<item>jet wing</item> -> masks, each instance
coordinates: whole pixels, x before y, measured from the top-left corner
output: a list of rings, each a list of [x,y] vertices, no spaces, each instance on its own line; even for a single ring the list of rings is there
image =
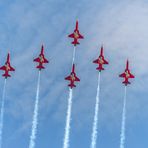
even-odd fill
[[[75,81],[80,81],[80,79],[79,78],[75,76]]]
[[[6,70],[6,68],[7,67],[4,66],[0,67],[0,70]]]
[[[98,64],[98,59],[97,59],[92,62]]]
[[[40,62],[40,58],[37,58],[33,60],[36,62]]]
[[[130,73],[130,78],[135,78],[135,76]]]
[[[71,76],[69,76],[64,79],[66,80],[71,80]]]
[[[74,33],[73,33],[69,35],[68,36],[68,37],[73,38],[74,38]]]
[[[14,68],[10,66],[10,71],[15,71],[15,69]]]
[[[123,73],[118,76],[120,77],[126,77],[125,73]]]
[[[108,63],[104,58],[104,64],[108,64]]]
[[[81,39],[85,38],[80,34],[79,33],[79,38]]]
[[[44,63],[49,63],[49,62],[45,57],[44,59]]]

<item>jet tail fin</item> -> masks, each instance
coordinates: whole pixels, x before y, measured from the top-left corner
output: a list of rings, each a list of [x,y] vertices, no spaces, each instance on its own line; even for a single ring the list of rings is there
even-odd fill
[[[72,41],[74,42],[70,42],[76,46],[77,44],[81,44],[77,41]]]
[[[42,69],[46,68],[45,67],[41,65],[39,65],[35,68]]]
[[[122,83],[126,85],[131,84],[129,81],[123,81]]]
[[[8,77],[11,77],[11,75],[4,73],[6,74],[1,75],[6,78]]]
[[[72,88],[77,86],[74,84],[69,84],[68,86]]]
[[[104,70],[104,68],[102,67],[97,67],[96,69],[100,71]]]

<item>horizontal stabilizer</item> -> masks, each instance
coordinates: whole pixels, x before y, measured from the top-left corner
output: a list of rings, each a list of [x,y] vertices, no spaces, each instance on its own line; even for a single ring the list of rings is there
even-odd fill
[[[80,44],[78,41],[72,41],[74,42],[70,42],[75,45]]]
[[[69,84],[68,86],[72,88],[77,86],[73,84]]]
[[[39,65],[35,68],[42,69],[46,68],[45,67],[41,65]]]
[[[104,70],[104,68],[102,67],[98,67],[95,69],[102,71],[100,70]]]
[[[10,77],[12,76],[8,74],[3,74],[2,76],[7,77],[5,78]]]
[[[129,81],[123,81],[122,83],[126,85],[131,84]]]

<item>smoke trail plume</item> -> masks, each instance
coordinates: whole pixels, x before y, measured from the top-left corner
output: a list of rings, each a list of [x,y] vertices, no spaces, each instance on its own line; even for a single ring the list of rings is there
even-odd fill
[[[72,97],[73,93],[72,95],[72,89],[69,89],[69,93],[68,104],[67,115],[66,119],[65,134],[64,139],[63,148],[68,148],[69,146],[69,142],[70,128],[71,117],[72,103]]]
[[[97,92],[96,99],[95,112],[93,124],[92,134],[91,141],[91,146],[89,147],[94,148],[96,148],[97,135],[98,123],[98,117],[99,109],[100,97],[99,99],[100,91],[100,79],[101,75],[99,71],[98,82]]]
[[[5,78],[4,84],[2,98],[1,106],[0,117],[0,148],[2,148],[2,137],[3,129],[3,125],[4,111],[5,97],[5,92],[6,84],[6,80]]]
[[[37,86],[36,97],[34,111],[32,125],[32,130],[30,138],[30,141],[29,148],[34,148],[35,146],[35,142],[37,130],[38,118],[38,111],[39,97],[40,83],[40,77],[41,73],[39,70],[38,79]]]
[[[63,148],[68,148],[69,146],[69,142],[70,128],[71,116],[72,102],[72,97],[73,93],[72,95],[73,91],[70,87],[69,89],[69,93],[68,104],[67,114],[66,119],[65,131],[64,138]],[[72,66],[73,66],[75,59],[76,49],[75,45],[73,51]]]
[[[74,64],[75,59],[76,47],[74,45],[73,54],[72,65]]]
[[[121,128],[120,141],[120,148],[124,148],[125,140],[125,131],[126,117],[126,94],[127,94],[126,90],[126,86],[125,85],[124,99],[123,109],[122,116],[122,123]]]

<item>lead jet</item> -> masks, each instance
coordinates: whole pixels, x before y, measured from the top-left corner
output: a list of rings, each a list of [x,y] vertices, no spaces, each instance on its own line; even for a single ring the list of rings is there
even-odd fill
[[[8,52],[7,59],[4,66],[0,67],[0,70],[6,71],[5,72],[2,76],[6,78],[7,80],[8,77],[12,77],[11,76],[9,73],[9,71],[15,71],[15,69],[11,66],[10,61],[10,53],[9,54]]]
[[[75,47],[77,44],[81,44],[78,42],[78,39],[83,39],[84,37],[80,34],[78,25],[78,21],[76,21],[76,24],[75,29],[73,33],[67,36],[74,39],[74,41],[70,43],[74,44]]]
[[[98,67],[96,69],[100,71],[100,72],[105,69],[103,67],[104,64],[108,64],[108,61],[105,60],[103,53],[103,45],[101,48],[100,54],[98,58],[99,59],[94,60],[93,63],[98,64]]]
[[[38,62],[40,64],[36,66],[38,67],[35,68],[39,68],[37,69],[41,70],[45,68],[43,65],[45,63],[49,63],[49,61],[45,58],[44,53],[44,48],[42,44],[41,51],[38,58],[34,59],[34,62]]]
[[[128,84],[131,84],[128,79],[130,78],[134,78],[136,77],[132,74],[131,73],[129,69],[129,64],[128,60],[127,60],[125,72],[119,75],[119,77],[123,77],[124,79],[125,80],[121,83],[125,84],[126,87]]]
[[[80,79],[76,76],[75,69],[75,64],[73,64],[72,69],[72,70],[71,74],[67,77],[64,79],[70,81],[70,84],[68,86],[72,89],[74,87],[76,87],[75,83],[74,85],[75,81],[80,81]]]

